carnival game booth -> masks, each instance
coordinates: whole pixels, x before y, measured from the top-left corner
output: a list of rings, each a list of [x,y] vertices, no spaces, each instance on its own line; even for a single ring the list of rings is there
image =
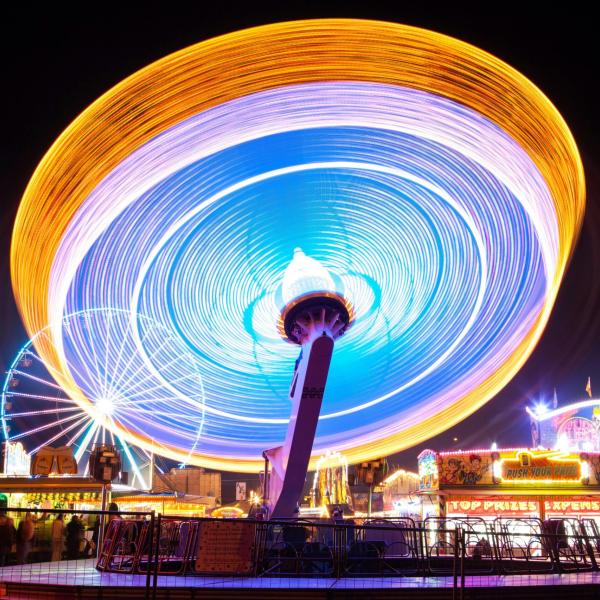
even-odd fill
[[[479,517],[485,520],[507,517],[534,517],[543,520],[550,518],[585,518],[600,522],[600,454],[588,452],[564,452],[557,450],[531,449],[479,449],[470,451],[446,452],[424,451],[418,456],[419,472],[419,494],[430,497],[435,508],[433,516],[442,517]]]
[[[600,459],[599,453],[536,449],[517,448],[513,449],[484,449],[450,452],[423,451],[418,458],[421,496],[429,501],[430,513],[423,521],[425,529],[454,531],[461,529],[466,537],[467,554],[500,559],[522,559],[528,564],[534,561],[546,568],[553,553],[556,561],[564,560],[569,565],[587,561],[587,555],[597,554],[600,549]],[[426,536],[428,552],[443,553],[453,542],[452,532],[442,537],[432,534]]]
[[[417,494],[419,487],[420,480],[418,474],[402,469],[397,469],[388,476],[382,483],[383,493],[383,514],[380,516],[389,517],[397,517],[410,518],[417,522],[422,519],[422,497]]]
[[[532,524],[561,521],[586,523],[591,533],[597,534],[600,530],[600,457],[598,453],[573,452],[539,449],[480,449],[471,451],[441,452],[426,450],[419,455],[420,494],[429,498],[431,507],[430,521],[441,520],[458,520],[472,524],[492,524],[511,533],[516,533]]]

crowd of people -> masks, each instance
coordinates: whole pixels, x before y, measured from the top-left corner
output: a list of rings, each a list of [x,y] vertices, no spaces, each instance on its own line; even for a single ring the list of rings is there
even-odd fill
[[[6,566],[9,555],[14,551],[16,564],[24,564],[28,562],[29,555],[36,546],[47,552],[49,542],[50,560],[57,561],[64,559],[76,559],[93,555],[98,542],[99,518],[87,523],[83,515],[58,513],[53,516],[47,514],[41,515],[39,519],[35,520],[31,512],[23,513],[18,520],[18,524],[7,514],[6,510],[0,510],[0,567]],[[36,539],[43,527],[45,536],[43,540]],[[111,506],[111,510],[118,510],[115,505]],[[48,524],[51,520],[48,539]],[[86,531],[92,533],[86,536]]]

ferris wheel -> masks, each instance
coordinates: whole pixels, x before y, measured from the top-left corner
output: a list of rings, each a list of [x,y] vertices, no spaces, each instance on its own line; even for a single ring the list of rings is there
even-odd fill
[[[116,446],[122,454],[123,472],[128,472],[128,484],[143,489],[150,488],[152,463],[160,473],[168,468],[169,461],[161,456],[161,446],[142,448],[130,443],[119,431],[119,426],[133,418],[145,419],[150,427],[173,407],[163,388],[145,373],[142,359],[133,344],[129,326],[133,321],[140,327],[144,338],[168,340],[169,334],[156,322],[137,314],[132,322],[129,311],[102,308],[82,311],[65,316],[62,322],[62,348],[66,363],[75,381],[84,393],[89,405],[72,399],[53,376],[52,369],[43,362],[36,348],[44,344],[51,344],[50,326],[40,330],[19,350],[6,375],[2,389],[0,416],[3,440],[10,442],[20,442],[31,456],[45,446],[71,446],[81,474],[88,475],[88,456],[95,445],[108,443]],[[180,347],[181,353],[172,357],[171,367],[179,365],[179,372],[172,371],[172,379],[187,387],[186,391],[196,406],[203,406],[202,380],[193,356]],[[188,414],[192,439],[189,448],[191,454],[200,442],[204,423],[204,411],[199,409],[192,418]],[[115,346],[114,339],[117,331],[121,333],[119,344]],[[161,407],[161,414],[156,410],[158,402]]]

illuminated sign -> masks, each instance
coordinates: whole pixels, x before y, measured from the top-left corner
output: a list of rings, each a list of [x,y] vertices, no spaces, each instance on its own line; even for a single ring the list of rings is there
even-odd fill
[[[447,500],[446,506],[447,514],[470,514],[485,515],[537,513],[539,509],[538,502],[524,498],[502,497],[496,498],[492,497],[482,498],[459,498]]]
[[[492,457],[490,452],[475,451],[439,455],[439,483],[443,486],[470,486],[492,484]]]
[[[574,498],[566,500],[565,499],[547,500],[543,501],[546,513],[558,513],[562,514],[585,513],[600,513],[600,498],[596,499],[581,499]]]
[[[510,457],[503,456],[494,465],[494,475],[503,482],[522,483],[561,482],[579,482],[583,479],[588,477],[587,463],[583,463],[579,456],[556,451],[535,451],[523,450]]]
[[[3,474],[6,476],[29,476],[30,472],[31,457],[25,450],[21,442],[4,442],[3,460]]]
[[[512,515],[539,514],[539,505],[538,501],[522,497],[503,496],[501,497],[457,497],[447,500],[446,506],[447,514],[488,515]],[[565,515],[595,513],[600,513],[600,498],[580,497],[575,496],[567,499],[561,498],[550,498],[543,501],[544,509],[546,514],[556,514]]]
[[[439,485],[437,459],[436,453],[430,450],[424,450],[418,457],[419,489],[423,490],[432,489],[437,489]]]
[[[72,447],[64,446],[56,448],[45,446],[38,450],[33,459],[31,466],[31,475],[42,475],[46,476],[55,473],[62,475],[77,475],[77,463],[74,456]]]
[[[557,447],[565,450],[564,446],[570,449],[590,450],[598,447],[598,431],[595,425],[591,420],[581,417],[572,417],[561,423],[558,429],[557,436]]]

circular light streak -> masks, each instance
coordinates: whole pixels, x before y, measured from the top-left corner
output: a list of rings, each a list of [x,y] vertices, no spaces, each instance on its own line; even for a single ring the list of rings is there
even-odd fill
[[[545,96],[517,71],[477,48],[436,33],[397,24],[339,19],[283,23],[241,31],[203,42],[162,59],[124,80],[82,113],[49,150],[30,181],[17,216],[11,254],[14,291],[29,332],[50,324],[51,343],[40,339],[36,349],[71,397],[88,411],[94,406],[68,364],[62,331],[64,314],[108,305],[125,312],[136,358],[171,403],[165,403],[163,431],[145,431],[142,418],[112,425],[116,432],[144,448],[159,443],[165,456],[218,468],[250,471],[261,467],[261,451],[282,442],[290,409],[287,391],[297,350],[281,341],[276,326],[283,303],[282,278],[297,246],[327,269],[334,287],[354,307],[354,325],[337,344],[314,448],[316,456],[333,447],[354,462],[390,453],[422,441],[472,413],[507,383],[531,353],[547,322],[584,213],[584,179],[578,152],[566,124]],[[169,343],[185,345],[201,373],[204,393],[201,407],[160,368]],[[193,449],[185,441],[181,407],[192,417],[201,408],[205,417],[202,435]],[[149,319],[170,333],[160,351],[144,337],[143,319]],[[131,388],[116,390],[125,403]]]

